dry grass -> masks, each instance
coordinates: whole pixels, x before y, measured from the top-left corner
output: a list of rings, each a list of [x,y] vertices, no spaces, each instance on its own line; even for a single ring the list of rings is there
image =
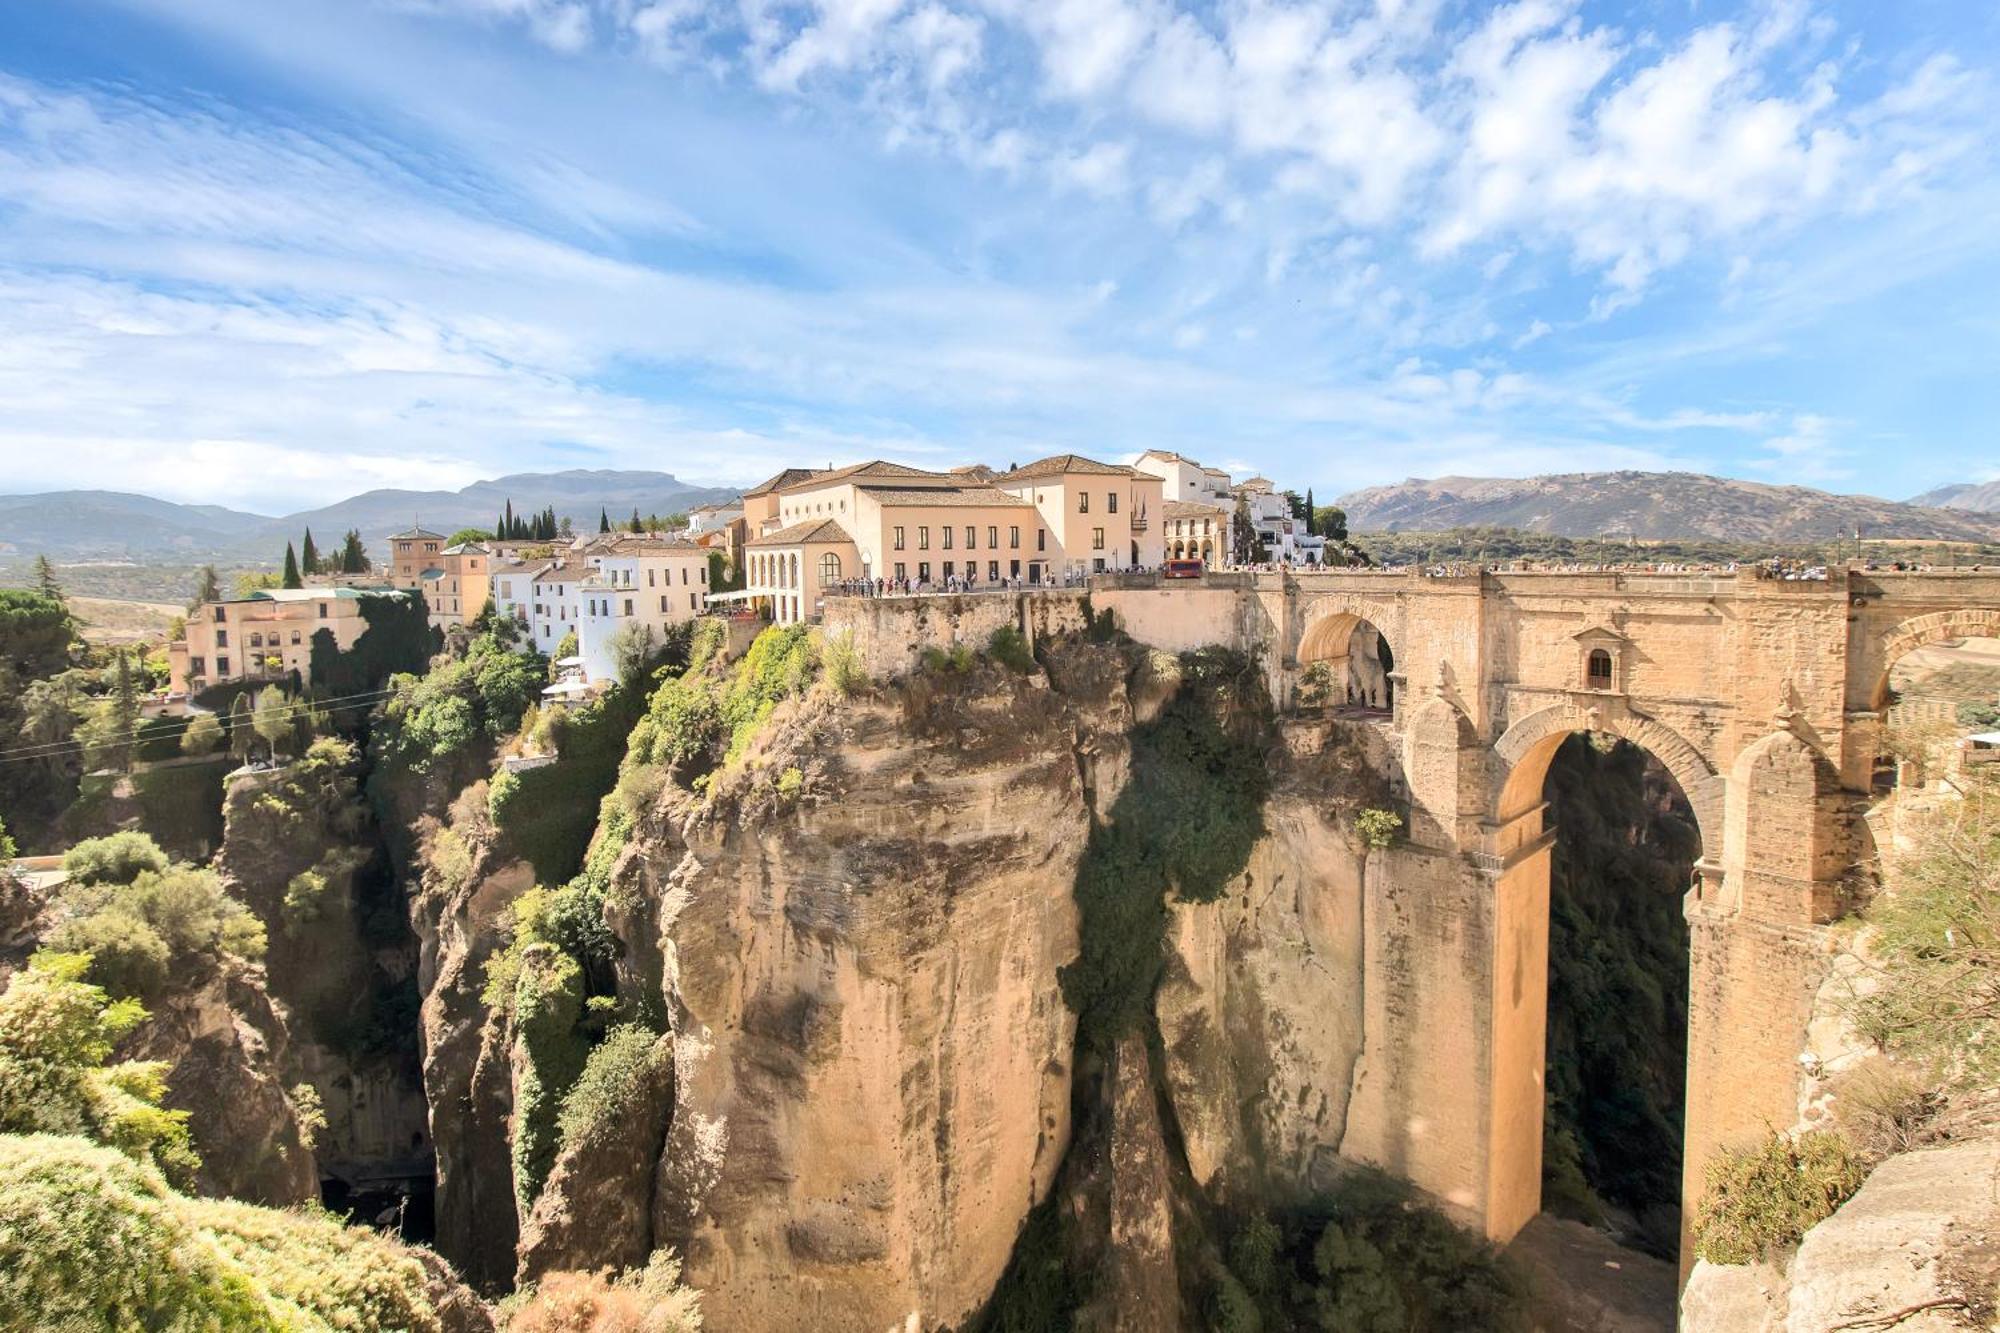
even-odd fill
[[[72,612],[78,620],[81,637],[92,644],[126,645],[162,640],[171,621],[184,613],[184,608],[173,604],[72,596],[67,599]]]

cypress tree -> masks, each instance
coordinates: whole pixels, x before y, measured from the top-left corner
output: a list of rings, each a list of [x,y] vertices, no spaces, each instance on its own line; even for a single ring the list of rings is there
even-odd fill
[[[198,576],[197,588],[189,607],[216,602],[223,598],[216,569],[212,564],[203,566]]]
[[[322,572],[322,565],[309,526],[305,530],[300,556],[301,569],[304,574],[310,575]]]
[[[297,557],[292,543],[287,542],[281,586],[286,589],[298,589],[303,586]]]
[[[241,762],[247,762],[251,757],[256,737],[252,722],[252,709],[249,695],[245,692],[237,695],[232,703],[229,716],[229,747],[232,755]]]
[[[53,565],[45,554],[36,556],[35,571],[38,588],[44,595],[57,601],[64,601],[63,590],[56,578]]]
[[[1309,487],[1306,496],[1305,521],[1307,535],[1313,535],[1317,534],[1317,521],[1312,488]]]
[[[346,533],[340,560],[340,572],[350,574],[358,574],[369,571],[370,564],[357,529],[351,529]]]
[[[608,512],[605,508],[601,507],[600,512],[600,525],[598,531],[601,533],[609,533],[611,530],[608,520]]]
[[[515,527],[515,518],[511,503],[511,497],[508,497],[505,502],[503,521],[498,533],[501,537],[511,539],[520,536]]]
[[[116,652],[116,680],[113,702],[111,744],[108,749],[112,766],[125,773],[131,773],[135,752],[136,733],[140,720],[140,710],[129,658],[123,650]]]
[[[645,529],[640,516],[638,508],[635,505],[630,522],[630,531],[634,533],[643,533]]]

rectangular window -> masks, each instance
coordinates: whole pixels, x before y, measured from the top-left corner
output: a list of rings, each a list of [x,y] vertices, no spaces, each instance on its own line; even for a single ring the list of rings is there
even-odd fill
[[[326,619],[328,616],[328,607],[324,602],[318,605],[318,615],[320,619]]]
[[[1019,578],[1021,571],[1021,563],[1017,558],[1009,561],[1010,577],[1015,578]]]
[[[213,616],[214,621],[221,623],[225,621],[225,609],[220,606],[214,607]]]
[[[942,548],[948,550],[953,548],[953,529],[949,524],[942,526]]]
[[[1020,549],[1020,528],[1017,526],[1010,526],[1010,549]]]
[[[661,613],[664,614],[669,611],[668,594],[661,594],[659,600]]]
[[[220,656],[216,659],[217,663],[217,675],[227,676],[230,672],[230,659],[225,656]]]
[[[896,562],[894,565],[894,578],[899,582],[907,579],[907,568],[904,562]]]
[[[688,582],[687,575],[687,570],[684,565],[681,570],[681,582],[683,586],[686,586]]]
[[[1036,547],[1037,551],[1041,552],[1046,550],[1047,531],[1044,529],[1038,529],[1036,534],[1037,538]]]
[[[954,577],[956,568],[954,561],[944,561],[942,568],[943,576],[947,579]]]
[[[656,586],[656,570],[648,568],[648,583],[649,587]]]
[[[905,529],[901,526],[895,526],[893,530],[893,550],[905,550]]]
[[[1079,502],[1078,513],[1089,513],[1089,506],[1088,501],[1089,497],[1087,492],[1079,491]]]
[[[690,592],[688,595],[689,607],[691,611],[698,610],[698,604],[699,594]]]
[[[989,525],[987,530],[988,534],[988,549],[998,549],[999,545],[997,535],[998,530],[997,525]]]
[[[930,528],[926,525],[920,525],[918,531],[918,550],[930,550]]]
[[[997,582],[1000,577],[1000,566],[998,560],[989,560],[987,565],[988,571],[987,577],[990,581]]]
[[[707,586],[707,566],[706,563],[698,567],[698,580],[703,587]]]
[[[966,525],[965,530],[965,546],[967,550],[974,550],[977,546],[976,538],[978,529],[973,525]]]
[[[1093,539],[1092,550],[1105,550],[1105,530],[1101,527],[1092,529]]]
[[[633,599],[624,599],[624,609],[623,614],[628,617],[634,615],[634,604]]]
[[[219,629],[215,631],[215,644],[219,647],[223,647],[228,646],[228,631],[225,629]]]
[[[918,578],[920,582],[928,582],[931,578],[931,567],[928,561],[918,563]]]
[[[1116,493],[1107,493],[1107,513],[1114,514],[1118,512],[1118,497]]]
[[[1093,566],[1094,572],[1101,573],[1105,572],[1105,560],[1101,557],[1093,559]]]

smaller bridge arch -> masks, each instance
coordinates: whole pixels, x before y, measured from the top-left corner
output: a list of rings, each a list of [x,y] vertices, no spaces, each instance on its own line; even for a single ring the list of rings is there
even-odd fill
[[[1402,619],[1394,602],[1342,596],[1317,598],[1302,609],[1293,660],[1302,671],[1322,662],[1332,668],[1331,703],[1353,701],[1381,708],[1394,709],[1402,680],[1399,663],[1402,640]]]
[[[1867,706],[1877,710],[1888,703],[1890,671],[1901,658],[1920,648],[1955,638],[2000,638],[2000,608],[1961,608],[1918,615],[1899,622],[1882,635],[1872,668],[1874,677]]]

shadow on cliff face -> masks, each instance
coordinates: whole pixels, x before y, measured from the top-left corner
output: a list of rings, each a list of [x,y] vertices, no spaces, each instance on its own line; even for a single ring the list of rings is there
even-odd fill
[[[1670,777],[1645,751],[1627,742],[1577,735],[1565,742],[1551,763],[1545,786],[1558,834],[1551,872],[1545,1138],[1543,1198],[1545,1211],[1612,1231],[1625,1243],[1670,1261],[1678,1251],[1687,1020],[1688,934],[1681,901],[1701,850],[1691,810]]]

